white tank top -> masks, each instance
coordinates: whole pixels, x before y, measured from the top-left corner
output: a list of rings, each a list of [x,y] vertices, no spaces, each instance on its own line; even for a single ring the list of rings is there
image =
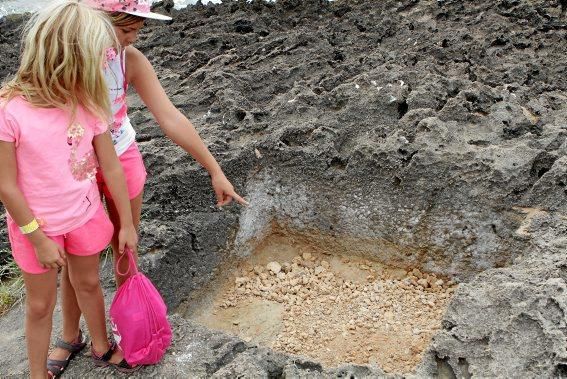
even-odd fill
[[[125,73],[125,50],[122,50],[120,54],[116,54],[114,49],[107,50],[107,60],[104,72],[106,83],[109,90],[110,102],[113,115],[113,122],[110,126],[111,135],[117,155],[124,153],[135,140],[136,133],[128,117],[127,112],[126,96],[127,84]]]

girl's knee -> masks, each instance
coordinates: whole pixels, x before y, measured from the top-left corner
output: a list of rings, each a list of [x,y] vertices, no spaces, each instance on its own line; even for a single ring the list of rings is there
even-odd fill
[[[97,293],[100,289],[100,281],[98,276],[90,275],[86,275],[84,276],[80,276],[71,278],[71,283],[76,292],[81,293]]]
[[[26,317],[34,319],[42,319],[48,317],[52,317],[53,311],[55,307],[56,299],[44,299],[40,298],[38,299],[34,299],[26,298]]]

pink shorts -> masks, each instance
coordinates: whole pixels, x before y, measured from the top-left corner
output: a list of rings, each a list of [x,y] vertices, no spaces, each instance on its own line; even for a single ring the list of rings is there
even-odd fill
[[[130,201],[142,193],[145,183],[147,175],[141,154],[136,143],[134,141],[126,151],[119,156],[119,159],[122,165],[127,185]],[[101,171],[97,171],[97,181],[100,190],[104,195],[107,198],[111,199],[112,197],[104,181]]]
[[[54,236],[47,236],[52,240],[65,249],[68,254],[72,254],[78,256],[88,256],[96,254],[102,251],[110,243],[114,230],[114,228],[102,205],[101,205],[93,217],[84,225],[72,231],[62,235]],[[20,231],[16,223],[12,220],[8,218],[7,222],[9,238],[11,245],[13,258],[22,271],[31,274],[40,274],[50,271],[40,264],[35,253],[34,247],[24,235]]]

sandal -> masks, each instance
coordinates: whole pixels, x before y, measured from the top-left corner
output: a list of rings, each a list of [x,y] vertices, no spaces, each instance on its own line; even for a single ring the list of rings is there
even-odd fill
[[[114,353],[118,348],[118,344],[114,341],[110,341],[110,347],[108,351],[102,355],[98,355],[93,349],[91,343],[91,352],[92,358],[96,366],[103,367],[109,366],[113,368],[122,373],[130,373],[135,371],[139,369],[141,365],[130,366],[124,358],[118,363],[114,363],[110,362],[110,360],[114,354]]]
[[[73,341],[79,341],[69,343],[64,341],[61,339],[57,339],[55,346],[56,348],[60,348],[69,352],[69,354],[65,360],[61,360],[47,359],[47,369],[49,377],[54,379],[59,378],[64,371],[68,366],[70,362],[79,352],[83,350],[86,345],[86,339],[83,335],[82,331],[79,329],[79,336]]]

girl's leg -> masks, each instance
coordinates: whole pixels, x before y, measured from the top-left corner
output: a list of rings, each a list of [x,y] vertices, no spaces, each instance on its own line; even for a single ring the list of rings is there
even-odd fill
[[[47,375],[46,364],[52,327],[52,317],[57,297],[56,293],[57,289],[57,270],[53,269],[43,274],[31,274],[23,273],[23,277],[26,290],[26,304],[25,327],[26,339],[30,372],[30,377],[34,379],[38,378],[45,379]]]
[[[68,267],[62,268],[60,284],[63,327],[61,338],[64,341],[70,343],[78,342],[76,340],[79,335],[79,325],[81,313],[76,297],[75,291],[70,282]],[[66,360],[70,353],[66,350],[61,348],[56,348],[49,354],[49,358],[55,360]]]
[[[77,338],[79,334],[79,321],[81,314],[74,289],[70,282],[68,267],[63,267],[60,281],[61,293],[62,309],[65,313],[63,315],[63,328],[62,339],[67,342],[71,342]]]
[[[78,335],[81,312],[76,297],[75,291],[69,280],[69,272],[67,267],[64,267],[62,274],[61,282],[63,326],[62,339],[67,342],[72,342]],[[106,199],[109,216],[114,226],[115,230],[111,244],[114,256],[114,262],[116,262],[118,255],[117,240],[119,229],[119,219],[114,202],[110,199]],[[138,230],[140,221],[143,192],[135,198],[131,200],[131,206],[134,225]],[[63,349],[55,348],[49,356],[50,359],[59,360],[63,360],[67,358],[69,352]],[[122,278],[115,273],[117,286],[118,287],[125,281],[126,277]],[[123,261],[125,266],[120,268],[123,273],[127,268],[127,261]]]
[[[111,243],[112,251],[113,249],[114,262],[116,262],[119,256],[118,245],[118,235],[120,228],[120,224],[118,214],[114,203],[111,199],[107,199],[107,206],[110,218],[114,226],[114,234]],[[131,205],[133,222],[137,231],[139,228],[141,214],[143,191],[139,195],[130,201]],[[118,288],[127,279],[127,275],[123,277],[115,273],[116,283]],[[121,272],[125,272],[128,268],[128,261],[124,259],[121,261],[120,270]]]
[[[89,331],[92,343],[92,347],[97,354],[103,354],[107,352],[109,348],[106,326],[104,300],[99,278],[99,254],[87,256],[79,256],[68,253],[67,258],[70,282],[75,291],[77,301],[86,321]],[[118,349],[110,361],[113,363],[119,363],[123,357],[121,352]]]

